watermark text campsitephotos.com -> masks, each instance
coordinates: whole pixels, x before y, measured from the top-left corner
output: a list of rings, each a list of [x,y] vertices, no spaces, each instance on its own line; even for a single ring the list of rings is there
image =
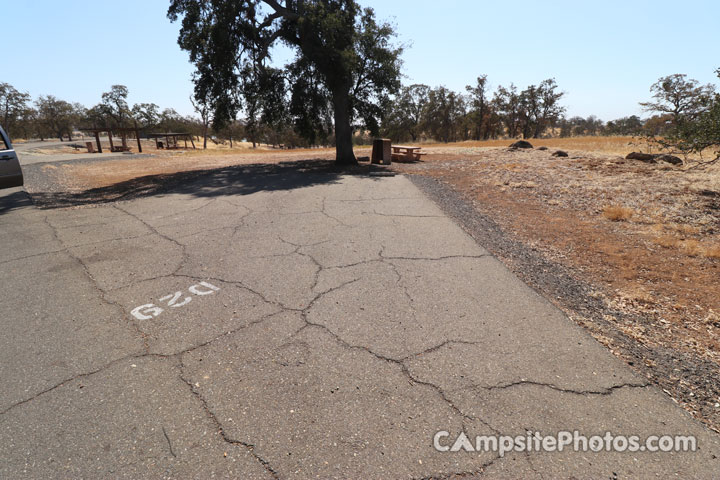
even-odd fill
[[[642,438],[636,435],[616,435],[609,431],[601,435],[584,435],[577,431],[561,431],[551,435],[544,435],[539,432],[526,432],[526,435],[478,435],[473,439],[464,432],[454,435],[447,431],[437,431],[433,438],[433,447],[440,452],[496,452],[501,457],[510,452],[560,452],[565,451],[588,452],[691,452],[697,451],[697,441],[694,436],[680,435],[652,435]]]

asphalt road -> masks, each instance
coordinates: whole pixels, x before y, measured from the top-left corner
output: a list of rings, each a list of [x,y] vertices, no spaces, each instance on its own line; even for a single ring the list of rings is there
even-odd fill
[[[3,296],[0,305],[0,478],[453,478],[697,478],[715,478],[720,470],[720,437],[694,420],[662,393],[635,374],[542,297],[525,285],[451,220],[405,177],[370,177],[294,173],[281,178],[209,176],[165,194],[116,203],[51,210],[35,209],[22,191],[5,192],[0,202],[0,267]],[[435,432],[446,431],[440,446],[450,446],[462,430],[474,441],[476,435],[526,436],[528,431],[549,435],[576,430],[583,435],[695,435],[700,450],[692,453],[544,452],[443,452],[433,447]]]

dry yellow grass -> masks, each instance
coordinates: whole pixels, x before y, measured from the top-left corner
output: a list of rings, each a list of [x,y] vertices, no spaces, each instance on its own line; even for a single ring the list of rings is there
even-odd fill
[[[671,228],[680,233],[686,235],[691,235],[698,234],[702,231],[700,228],[692,225],[684,224],[679,224],[675,223],[671,225]]]
[[[680,240],[670,235],[661,235],[663,236],[656,237],[654,241],[658,245],[664,248],[673,248],[679,246]]]
[[[686,236],[691,235],[698,235],[702,233],[702,229],[698,226],[673,222],[662,223],[656,223],[649,228],[655,233],[662,236],[667,236],[670,238],[675,238],[669,235],[665,235],[667,232],[674,233]],[[664,219],[660,218],[661,222]]]
[[[586,137],[554,138],[542,139],[528,139],[534,147],[542,147],[571,150],[577,150],[599,152],[616,154],[624,156],[633,151],[645,151],[649,150],[649,146],[644,141],[628,136],[616,136],[602,137],[588,136]],[[442,143],[426,143],[421,146],[428,147],[507,147],[515,140],[509,139],[495,139],[497,140],[477,141],[469,141],[446,144]]]
[[[692,239],[688,239],[680,241],[680,246],[681,250],[685,252],[688,256],[695,257],[702,256],[704,252],[704,249],[702,245],[699,241]]]
[[[693,239],[680,238],[670,235],[662,235],[654,238],[654,243],[664,248],[675,249],[691,257],[701,257],[717,259],[720,258],[720,244],[708,242],[703,242]]]
[[[527,139],[535,147],[546,147],[550,149],[559,149],[580,152],[592,152],[625,156],[632,152],[667,153],[672,153],[661,149],[641,138],[629,136],[585,136],[581,137],[555,138]],[[469,141],[449,143],[440,143],[430,142],[418,144],[420,146],[430,148],[447,148],[458,147],[462,148],[507,147],[516,140],[512,139],[497,139],[484,141]],[[717,152],[711,149],[703,152],[704,158],[697,155],[690,155],[689,158],[696,160],[714,158]]]
[[[720,244],[716,244],[705,247],[704,256],[708,258],[720,259]]]
[[[603,208],[602,215],[606,218],[612,221],[626,221],[633,217],[636,213],[634,209],[628,207],[624,207],[616,205],[608,205]]]

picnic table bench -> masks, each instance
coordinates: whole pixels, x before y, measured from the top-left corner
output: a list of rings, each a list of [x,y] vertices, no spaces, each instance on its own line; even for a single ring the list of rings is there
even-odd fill
[[[398,145],[392,145],[392,161],[418,161],[422,155],[425,155],[425,153],[420,152],[421,147]]]

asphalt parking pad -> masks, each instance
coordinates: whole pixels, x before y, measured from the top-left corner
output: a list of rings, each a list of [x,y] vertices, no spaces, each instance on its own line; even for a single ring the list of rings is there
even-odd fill
[[[191,393],[191,387],[180,379],[177,359],[149,358],[123,360],[98,373],[73,380],[33,401],[18,407],[11,415],[0,417],[0,431],[5,441],[0,442],[0,475],[4,478],[80,478],[214,478],[273,478],[244,445],[226,443],[199,399]]]
[[[460,431],[463,424],[490,431],[480,423],[464,417],[444,402],[434,388],[412,382],[403,371],[401,365],[381,359],[360,348],[350,348],[322,328],[305,325],[298,313],[285,313],[220,340],[183,356],[183,374],[224,426],[226,434],[233,440],[252,443],[257,454],[288,478],[315,476],[323,478],[345,478],[422,477],[441,474],[455,470],[474,471],[493,458],[492,454],[448,457],[438,452],[432,447],[432,433],[443,429]]]

